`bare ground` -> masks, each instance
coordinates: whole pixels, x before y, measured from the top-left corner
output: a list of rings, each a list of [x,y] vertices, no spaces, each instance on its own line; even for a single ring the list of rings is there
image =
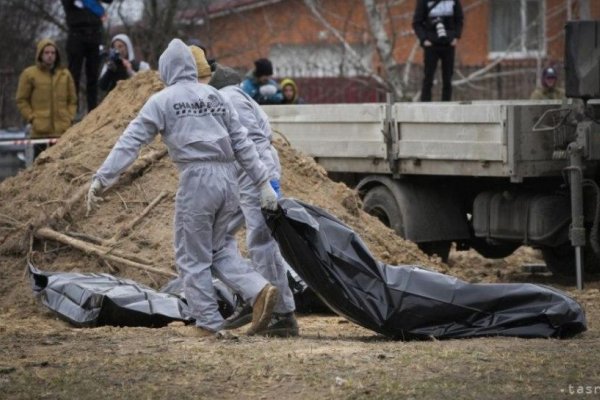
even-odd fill
[[[0,307],[0,398],[15,399],[40,398],[56,399],[73,398],[99,399],[112,398],[219,398],[227,399],[390,398],[438,399],[443,398],[570,398],[569,391],[589,391],[600,385],[600,367],[597,356],[600,346],[600,279],[590,280],[582,293],[575,292],[569,281],[554,278],[545,274],[533,275],[521,273],[519,262],[530,257],[530,249],[521,249],[513,264],[487,261],[470,252],[471,268],[480,276],[498,277],[494,267],[486,264],[502,264],[505,281],[525,281],[549,284],[569,291],[585,306],[590,330],[571,340],[554,340],[503,338],[409,342],[392,341],[336,316],[326,315],[304,315],[299,317],[302,337],[290,339],[245,337],[240,329],[237,341],[185,337],[174,326],[157,329],[104,327],[89,329],[73,328],[39,305],[29,290],[22,269],[2,269],[1,282],[18,281],[23,290],[10,306]],[[453,253],[451,261],[461,258],[458,253]]]

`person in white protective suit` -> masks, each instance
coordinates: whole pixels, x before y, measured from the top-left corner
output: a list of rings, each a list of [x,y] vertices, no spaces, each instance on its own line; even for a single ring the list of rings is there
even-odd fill
[[[281,254],[277,243],[272,237],[261,211],[260,202],[260,192],[248,174],[238,166],[240,197],[240,209],[230,224],[226,238],[226,247],[232,252],[239,253],[235,236],[245,219],[247,239],[247,245],[254,268],[271,283],[278,288],[280,296],[274,310],[272,321],[263,333],[268,336],[297,336],[299,332],[297,321],[294,315],[295,307],[293,295],[288,283],[285,261]],[[269,170],[272,187],[278,192],[281,169],[276,149],[271,144],[272,134],[267,115],[261,108],[239,85],[243,79],[234,69],[218,64],[209,84],[215,87],[230,100],[240,117],[240,121],[248,130],[248,136],[255,144],[261,160]],[[250,322],[252,306],[242,302],[225,322],[224,329],[234,329]]]
[[[173,39],[159,59],[159,73],[167,87],[154,95],[146,102],[135,119],[129,124],[92,180],[87,199],[88,213],[101,200],[100,193],[118,180],[119,174],[135,161],[142,145],[150,143],[159,131],[179,172],[179,187],[177,192],[174,227],[175,257],[191,316],[195,321],[195,327],[187,327],[187,333],[197,336],[213,335],[221,330],[224,320],[219,312],[211,272],[253,305],[252,324],[247,333],[251,335],[263,330],[270,324],[273,309],[278,298],[278,290],[241,259],[231,259],[236,256],[224,248],[228,224],[239,205],[236,160],[259,188],[262,207],[272,210],[277,208],[277,197],[269,182],[270,177],[267,169],[260,160],[254,144],[247,136],[247,130],[240,124],[238,115],[230,102],[213,87],[198,82],[196,65],[190,49],[179,39]]]

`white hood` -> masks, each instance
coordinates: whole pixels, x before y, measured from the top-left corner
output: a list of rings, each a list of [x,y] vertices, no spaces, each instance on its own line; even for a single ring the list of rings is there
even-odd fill
[[[130,39],[126,34],[117,34],[112,38],[111,43],[111,48],[112,46],[116,40],[118,40],[122,42],[126,45],[128,53],[128,61],[133,61],[135,58],[134,48]]]
[[[191,52],[187,45],[179,39],[173,39],[159,58],[159,69],[160,77],[167,86],[171,86],[177,82],[184,81],[192,81],[197,82],[197,70],[195,61]]]

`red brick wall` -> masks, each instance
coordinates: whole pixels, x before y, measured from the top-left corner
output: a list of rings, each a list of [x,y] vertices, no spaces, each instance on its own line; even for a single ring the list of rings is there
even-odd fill
[[[278,3],[213,19],[205,26],[199,28],[197,36],[207,44],[212,54],[225,64],[251,69],[253,59],[268,56],[271,47],[280,44],[312,44],[337,42],[324,26],[315,19],[302,0],[284,0]],[[488,25],[490,9],[486,0],[462,0],[465,11],[465,26],[462,38],[457,49],[457,63],[461,65],[482,65],[488,62]],[[368,43],[369,35],[366,26],[364,8],[362,0],[325,0],[321,2],[325,7],[324,14],[330,23],[341,32],[349,43]],[[415,42],[411,26],[415,0],[408,0],[390,9],[388,29],[392,24],[395,35],[395,56],[399,63],[405,62]],[[547,37],[552,38],[548,45],[548,59],[556,61],[562,60],[563,54],[564,38],[561,32],[566,21],[566,9],[551,16],[547,15],[546,26]],[[546,10],[547,14],[566,4],[566,0],[546,0]],[[600,0],[591,0],[592,15],[596,19],[600,19]],[[421,50],[417,50],[415,61],[422,62]],[[577,11],[577,1],[573,0],[575,16]]]

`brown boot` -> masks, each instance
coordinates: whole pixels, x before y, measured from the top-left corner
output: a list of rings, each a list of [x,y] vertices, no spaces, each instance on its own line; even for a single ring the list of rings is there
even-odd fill
[[[247,335],[253,335],[258,331],[264,330],[268,325],[271,319],[272,312],[279,295],[278,289],[274,286],[270,284],[267,284],[258,295],[253,306],[252,319],[251,327],[247,330]]]

